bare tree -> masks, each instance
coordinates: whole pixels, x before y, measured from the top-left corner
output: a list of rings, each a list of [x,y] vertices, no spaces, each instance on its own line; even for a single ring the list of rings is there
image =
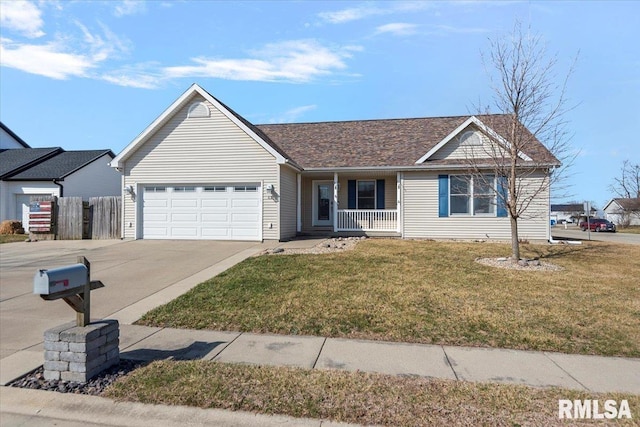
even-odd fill
[[[481,129],[485,142],[475,147],[469,146],[465,153],[475,180],[484,181],[485,185],[494,189],[497,202],[505,207],[511,224],[512,262],[520,260],[520,245],[518,222],[520,218],[544,216],[548,220],[547,203],[540,205],[539,199],[548,200],[552,185],[555,191],[567,168],[575,157],[569,144],[570,139],[565,115],[571,108],[567,106],[566,91],[567,82],[573,70],[573,63],[563,78],[558,79],[555,71],[558,60],[557,56],[549,57],[540,35],[531,35],[528,28],[524,32],[520,23],[516,23],[512,32],[506,36],[490,40],[490,50],[482,57],[490,79],[492,92],[492,106],[483,109],[485,114],[477,116],[487,129]]]
[[[609,187],[614,194],[621,198],[640,198],[640,163],[633,164],[628,160],[624,160],[621,167],[620,176],[614,178],[613,183]]]
[[[612,184],[608,187],[615,195],[619,197],[616,201],[617,208],[614,213],[616,216],[616,222],[623,228],[627,227],[633,223],[635,218],[640,219],[640,163],[635,164],[628,160],[624,160],[620,172],[619,176],[614,178]]]

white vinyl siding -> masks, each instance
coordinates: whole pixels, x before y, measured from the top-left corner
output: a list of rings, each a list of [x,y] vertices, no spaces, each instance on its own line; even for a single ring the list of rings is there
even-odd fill
[[[281,166],[280,171],[280,189],[276,189],[280,200],[280,219],[281,223],[280,232],[280,239],[286,239],[295,237],[297,224],[297,175],[295,171],[289,167],[285,166]]]
[[[507,240],[511,238],[509,217],[481,216],[459,216],[439,217],[438,184],[438,176],[447,172],[404,172],[403,199],[403,217],[404,238],[469,239],[494,239]],[[523,217],[518,220],[520,239],[547,240],[547,236],[549,216],[549,199],[548,190],[539,195],[536,202],[532,203]],[[545,174],[541,172],[524,179],[523,185],[531,184],[531,188],[537,188],[545,178]],[[451,175],[456,173],[451,171]]]
[[[201,96],[195,94],[167,122],[127,159],[124,165],[125,185],[132,185],[139,192],[141,186],[173,183],[183,185],[209,183],[257,182],[262,186],[262,217],[263,239],[279,239],[278,205],[264,189],[264,184],[277,184],[278,176],[278,166],[274,157],[241,129]],[[142,237],[140,230],[136,230],[136,213],[140,214],[138,206],[129,196],[125,196],[124,222],[126,238]],[[211,111],[210,117],[187,118],[187,113],[190,106],[196,101],[205,102]]]
[[[487,154],[492,153],[492,142],[483,134],[472,126],[469,126],[458,135],[449,141],[435,153],[431,157],[432,160],[454,159],[459,160],[483,158],[491,157]],[[482,142],[482,145],[473,145],[469,143],[465,144],[460,144],[460,137],[464,136],[466,132],[474,132]],[[470,141],[473,141],[473,137]]]

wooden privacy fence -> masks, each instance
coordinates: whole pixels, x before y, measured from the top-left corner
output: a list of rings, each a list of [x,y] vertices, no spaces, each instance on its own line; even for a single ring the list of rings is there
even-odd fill
[[[116,239],[121,237],[121,198],[117,196],[91,197],[88,202],[83,202],[81,197],[37,197],[31,197],[31,202],[49,200],[53,201],[52,224],[51,233],[40,233],[31,231],[32,235],[39,239],[77,240],[82,239]]]

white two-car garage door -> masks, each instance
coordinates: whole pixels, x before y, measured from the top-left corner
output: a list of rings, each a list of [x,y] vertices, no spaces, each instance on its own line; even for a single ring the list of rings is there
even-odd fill
[[[168,185],[143,185],[143,239],[188,239],[231,240],[261,240],[261,188],[258,184],[214,185]]]

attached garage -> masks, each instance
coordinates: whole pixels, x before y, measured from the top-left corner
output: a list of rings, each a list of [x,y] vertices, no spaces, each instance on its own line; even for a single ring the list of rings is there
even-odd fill
[[[260,185],[255,183],[241,183],[243,184],[157,185],[142,185],[142,230],[144,239],[190,239],[213,240],[262,240],[261,198],[262,194]]]

